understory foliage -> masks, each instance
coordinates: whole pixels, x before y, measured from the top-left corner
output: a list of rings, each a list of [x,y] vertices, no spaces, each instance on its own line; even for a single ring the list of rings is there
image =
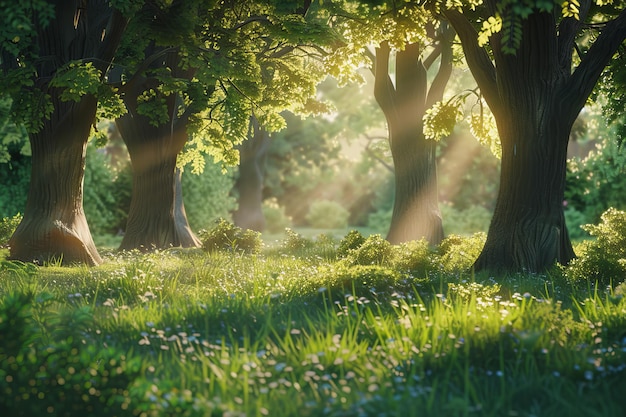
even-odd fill
[[[567,201],[566,216],[569,210],[571,217],[577,214],[580,219],[580,224],[593,223],[598,222],[602,213],[610,207],[614,207],[622,210],[626,209],[626,196],[623,191],[626,186],[626,153],[621,145],[614,139],[605,138],[597,145],[596,149],[590,152],[588,156],[583,159],[575,158],[568,161],[568,174],[566,184],[565,197]],[[607,132],[608,137],[613,137],[615,132]],[[572,230],[575,234],[577,230]]]
[[[5,246],[8,242],[17,227],[22,219],[22,215],[19,213],[11,217],[7,217],[0,219],[0,247]]]
[[[220,217],[216,222],[214,227],[208,230],[204,229],[197,234],[202,243],[202,248],[208,252],[219,250],[225,250],[234,252],[255,253],[260,251],[262,244],[259,232],[247,229],[245,230]]]
[[[626,280],[626,212],[611,208],[601,215],[601,222],[595,225],[588,224],[581,227],[595,239],[583,241],[577,248],[578,255],[565,270],[568,277],[574,280],[589,280],[605,286],[613,283],[617,284]]]

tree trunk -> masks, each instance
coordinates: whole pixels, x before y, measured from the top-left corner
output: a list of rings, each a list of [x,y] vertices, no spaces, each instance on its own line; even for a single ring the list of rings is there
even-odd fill
[[[557,24],[553,13],[535,12],[522,22],[522,40],[514,55],[502,52],[502,33],[494,33],[489,40],[489,51],[477,45],[477,31],[464,15],[455,10],[448,10],[444,13],[458,33],[470,69],[495,117],[502,146],[502,163],[500,189],[486,243],[474,267],[479,270],[526,272],[544,272],[556,263],[567,264],[575,256],[564,221],[563,204],[567,146],[572,126],[603,70],[626,36],[626,10],[605,25],[588,50],[580,58],[580,63],[573,69],[573,51],[577,48],[575,41],[586,20],[592,2],[581,2],[580,19],[564,18]],[[495,0],[491,0],[487,3],[495,10]]]
[[[521,112],[510,121],[510,128],[501,129],[501,136],[503,152],[501,167],[501,183],[494,213],[485,245],[475,264],[476,270],[539,272],[544,271],[556,262],[566,264],[575,256],[572,247],[565,222],[563,210],[568,129],[556,114],[548,115],[536,121],[529,115]]]
[[[169,125],[153,126],[146,117],[135,113],[128,113],[116,121],[119,130],[127,146],[131,160],[133,175],[133,184],[131,201],[125,233],[119,249],[124,250],[138,249],[144,251],[167,248],[175,246],[199,246],[199,241],[189,228],[182,200],[182,190],[177,195],[176,190],[180,185],[176,167],[177,155],[182,149],[187,138],[185,127],[178,124],[172,132]]]
[[[443,96],[443,92],[451,71],[451,54],[450,39],[442,35],[438,51],[442,56],[439,70],[429,90],[427,83],[426,69],[420,57],[420,47],[415,44],[406,45],[405,50],[396,52],[396,86],[393,85],[388,75],[389,47],[385,42],[376,51],[375,83],[375,96],[386,117],[390,138],[390,146],[394,163],[395,179],[395,195],[392,218],[387,240],[394,244],[421,239],[425,239],[433,245],[439,244],[443,238],[442,220],[438,202],[436,153],[436,144],[424,137],[422,119],[426,109]]]
[[[240,155],[239,176],[235,184],[235,188],[238,193],[238,208],[233,214],[233,218],[235,225],[244,229],[249,229],[261,232],[265,229],[265,218],[262,210],[263,194],[264,165],[270,142],[269,134],[265,130],[260,127],[255,117],[251,118],[250,136],[239,148]]]
[[[191,109],[189,107],[182,109],[181,99],[175,94],[164,95],[157,97],[164,102],[169,117],[166,122],[157,126],[146,116],[138,113],[138,98],[143,92],[151,89],[157,91],[160,84],[159,79],[141,72],[133,75],[122,88],[128,113],[118,119],[116,123],[130,155],[133,175],[133,186],[130,206],[125,234],[120,246],[121,250],[138,249],[144,251],[180,246],[189,247],[198,247],[201,243],[190,229],[184,208],[180,173],[176,166],[177,156],[182,150],[188,138],[187,124]],[[189,80],[193,77],[194,68],[183,69],[179,66],[180,58],[175,50],[165,53],[163,48],[150,44],[145,51],[145,62],[149,64],[147,74],[152,69],[169,68],[173,77]]]
[[[395,170],[395,193],[392,217],[390,226],[387,236],[387,240],[395,244],[423,238],[433,245],[439,244],[443,238],[442,218],[439,210],[437,185],[435,143],[425,139],[420,127],[403,134],[391,134],[392,152]]]
[[[63,102],[57,97],[53,98],[55,110],[38,133],[29,135],[32,153],[31,179],[27,202],[22,221],[9,241],[10,251],[10,259],[32,262],[60,261],[64,264],[81,263],[92,265],[100,263],[101,259],[94,244],[83,209],[83,181],[87,140],[96,109],[96,99],[91,96],[86,96],[79,102]]]
[[[176,231],[180,241],[180,246],[185,247],[201,247],[202,243],[198,237],[193,232],[189,224],[184,205],[182,185],[182,172],[180,168],[176,168],[175,177],[175,187],[174,192],[175,196],[174,211],[174,215]]]
[[[33,78],[33,90],[49,95],[54,110],[49,118],[44,117],[41,129],[36,133],[29,134],[32,153],[31,183],[23,219],[10,240],[10,258],[30,262],[41,262],[49,260],[59,260],[64,264],[81,263],[95,265],[101,262],[88,227],[83,208],[83,180],[85,165],[86,146],[96,111],[97,101],[93,96],[85,95],[78,101],[63,101],[59,98],[60,90],[50,87],[49,82],[65,64],[74,61],[90,62],[100,72],[102,80],[112,61],[128,21],[106,1],[74,2],[55,0],[55,17],[46,25],[37,27],[38,51],[41,57],[36,63],[36,74]],[[16,58],[15,62],[2,62],[2,66],[21,65]]]

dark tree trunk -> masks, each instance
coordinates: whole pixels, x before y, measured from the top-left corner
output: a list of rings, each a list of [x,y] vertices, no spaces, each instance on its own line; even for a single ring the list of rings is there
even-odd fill
[[[83,209],[83,182],[86,145],[96,109],[96,100],[92,97],[84,97],[79,103],[63,102],[59,99],[55,100],[55,110],[50,119],[45,121],[44,126],[38,133],[29,135],[32,153],[31,179],[27,203],[22,221],[9,241],[11,259],[40,263],[51,260],[61,260],[63,264],[82,263],[93,265],[100,263],[101,259],[94,244]]]
[[[133,175],[132,195],[125,234],[120,246],[121,250],[139,249],[144,250],[162,249],[177,246],[188,246],[195,247],[199,245],[199,241],[193,234],[189,228],[184,209],[176,164],[177,157],[188,137],[184,126],[178,126],[172,133],[167,125],[156,127],[150,124],[146,117],[130,113],[118,119],[116,123],[128,149],[131,160]],[[180,191],[177,195],[177,187]]]
[[[543,271],[556,262],[567,264],[574,256],[564,217],[563,209],[568,127],[563,125],[562,118],[554,112],[546,112],[540,120],[535,120],[526,112],[522,111],[518,117],[513,118],[510,128],[500,130],[503,151],[499,192],[486,244],[475,265],[476,269],[505,270],[536,272]]]
[[[495,117],[502,146],[502,164],[499,194],[485,246],[475,264],[476,270],[542,272],[553,266],[555,262],[566,264],[575,257],[564,220],[563,203],[565,181],[567,146],[572,125],[586,101],[602,71],[626,36],[626,12],[622,12],[618,18],[606,25],[576,69],[572,72],[572,54],[575,47],[574,40],[581,29],[590,5],[588,0],[581,3],[580,20],[571,18],[563,19],[558,27],[553,14],[536,12],[522,23],[522,42],[515,55],[503,53],[501,47],[501,33],[495,34],[490,39],[494,63],[485,49],[479,47],[476,41],[477,33],[464,16],[456,11],[446,11],[446,15],[459,34],[468,64],[483,94]]]
[[[166,103],[169,120],[165,123],[155,126],[148,117],[138,113],[138,97],[148,89],[158,90],[159,81],[155,78],[138,73],[134,75],[123,88],[124,98],[128,113],[115,121],[129,152],[133,175],[133,184],[131,201],[125,233],[120,246],[121,250],[139,249],[145,251],[179,246],[190,247],[200,247],[200,242],[190,229],[184,209],[179,173],[176,167],[177,156],[182,150],[188,138],[186,127],[191,108],[186,108],[182,114],[175,116],[180,110],[179,98],[174,94],[161,97]],[[193,69],[183,70],[179,68],[179,58],[176,51],[164,53],[163,49],[150,44],[145,53],[145,59],[151,69],[169,67],[173,77],[189,79],[193,76]]]
[[[111,9],[108,1],[94,1],[87,4],[57,0],[55,4],[55,17],[47,26],[38,28],[39,53],[42,58],[37,64],[37,75],[33,80],[35,89],[49,96],[54,109],[50,117],[43,120],[43,126],[38,132],[29,135],[32,153],[31,183],[23,219],[10,240],[10,258],[30,262],[35,261],[60,260],[63,264],[82,263],[93,265],[101,262],[88,227],[83,208],[83,182],[86,148],[97,105],[96,97],[85,95],[77,102],[64,102],[59,97],[60,91],[50,87],[49,83],[59,68],[74,60],[90,61],[104,76],[112,60],[126,26],[127,22],[118,11]],[[1,64],[11,66],[10,61]]]
[[[429,90],[427,84],[426,69],[420,55],[420,48],[414,44],[406,46],[405,50],[396,52],[396,86],[393,85],[388,75],[389,47],[384,43],[377,49],[375,73],[375,96],[386,117],[389,133],[390,146],[394,163],[395,179],[395,195],[392,218],[387,240],[395,244],[413,240],[424,239],[433,245],[439,244],[443,238],[442,220],[438,202],[436,150],[436,144],[424,136],[422,119],[426,109],[441,98],[451,70],[451,49],[448,37],[442,36],[437,52],[443,54],[439,70]]]
[[[263,192],[264,166],[270,142],[269,134],[261,127],[255,117],[251,117],[250,126],[250,134],[247,140],[240,145],[239,149],[240,155],[239,176],[235,184],[235,188],[238,193],[238,208],[233,214],[233,220],[236,225],[244,229],[249,229],[261,232],[265,230],[265,218],[262,210]]]

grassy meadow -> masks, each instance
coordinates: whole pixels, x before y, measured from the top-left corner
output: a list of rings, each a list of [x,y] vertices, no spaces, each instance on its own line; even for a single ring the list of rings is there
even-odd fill
[[[0,416],[355,416],[626,416],[626,284],[573,279],[559,267],[546,276],[527,274],[502,276],[474,275],[469,268],[484,236],[450,237],[436,251],[419,242],[398,246],[387,245],[379,236],[357,242],[352,234],[341,240],[324,235],[313,240],[291,233],[283,240],[251,254],[233,247],[215,251],[173,249],[150,254],[104,252],[105,263],[97,267],[62,267],[54,263],[42,266],[2,261],[0,276]]]

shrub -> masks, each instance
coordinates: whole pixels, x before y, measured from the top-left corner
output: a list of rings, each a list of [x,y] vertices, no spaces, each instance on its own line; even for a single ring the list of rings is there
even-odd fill
[[[12,157],[15,159],[8,162],[0,162],[0,184],[2,184],[2,191],[0,194],[0,218],[13,216],[24,211],[26,204],[30,180],[31,157],[20,155]]]
[[[565,197],[568,203],[568,208],[574,208],[583,213],[588,222],[598,222],[602,213],[610,207],[614,207],[622,210],[626,208],[626,195],[623,191],[626,186],[626,154],[611,132],[607,132],[600,144],[585,159],[575,158],[568,161],[568,171],[566,179]]]
[[[84,211],[92,234],[97,235],[109,234],[117,232],[112,226],[123,221],[117,218],[121,213],[115,211],[116,203],[114,192],[115,186],[114,182],[115,178],[115,174],[108,163],[109,159],[102,149],[97,149],[91,142],[87,148],[84,183]],[[125,212],[121,217],[125,219],[127,215]]]
[[[337,229],[346,228],[348,225],[349,212],[340,204],[334,201],[320,200],[312,203],[308,213],[306,216],[306,220],[311,227],[316,228],[324,228]]]
[[[19,213],[15,215],[16,216],[3,218],[0,222],[0,247],[7,245],[9,240],[15,231],[17,227],[21,221],[23,216]]]
[[[433,267],[433,252],[429,244],[426,240],[422,239],[403,243],[393,246],[393,266],[398,269],[409,271],[415,274],[426,275]]]
[[[381,209],[369,214],[367,222],[367,227],[377,233],[385,233],[389,230],[391,222],[393,210],[391,209]]]
[[[392,245],[379,234],[373,234],[368,237],[358,248],[350,250],[346,259],[350,265],[390,265],[392,258]]]
[[[483,247],[486,240],[486,234],[483,232],[478,232],[469,237],[465,237],[457,235],[451,235],[445,238],[439,246],[438,251],[439,261],[443,270],[447,272],[455,272],[464,271],[470,269],[479,255]]]
[[[283,243],[283,247],[290,252],[300,252],[304,250],[309,249],[315,245],[313,241],[304,237],[290,228],[285,228],[286,237]]]
[[[589,238],[589,234],[581,227],[589,222],[591,220],[582,212],[572,207],[568,207],[564,210],[564,214],[568,230],[569,235],[571,239],[578,240],[586,238]]]
[[[626,278],[626,212],[610,208],[601,215],[601,223],[596,225],[587,224],[582,228],[596,238],[585,242],[576,247],[579,251],[579,257],[573,260],[565,270],[566,275],[573,280],[587,279],[593,282],[596,281],[607,286],[612,281],[617,284]]]
[[[395,269],[388,266],[376,265],[348,265],[344,263],[336,263],[331,265],[326,265],[320,268],[318,276],[314,279],[306,280],[299,289],[302,294],[320,292],[321,293],[329,289],[330,294],[345,300],[346,292],[353,297],[347,300],[362,297],[370,297],[375,294],[393,293],[396,288],[409,285],[405,282],[406,276]]]
[[[260,251],[262,244],[260,233],[252,230],[244,230],[230,222],[222,218],[217,221],[215,227],[210,230],[201,230],[198,235],[202,243],[202,247],[206,252],[221,251],[229,251],[249,253],[257,253]]]
[[[357,249],[365,242],[365,238],[358,230],[352,230],[341,240],[337,249],[337,257],[343,258],[347,257],[351,250]]]
[[[264,201],[262,208],[266,223],[266,228],[269,233],[279,233],[292,226],[292,221],[290,217],[286,215],[285,208],[279,205],[276,198],[271,198]]]

